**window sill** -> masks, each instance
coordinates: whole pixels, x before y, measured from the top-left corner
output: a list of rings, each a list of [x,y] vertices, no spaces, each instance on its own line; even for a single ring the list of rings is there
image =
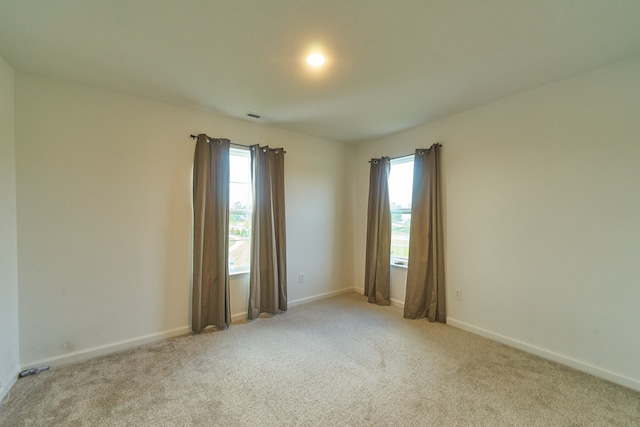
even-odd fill
[[[392,268],[393,267],[404,269],[407,269],[408,267],[408,262],[406,261],[395,261],[397,262],[392,261],[391,264]]]
[[[230,271],[229,273],[229,277],[235,277],[249,274],[249,270],[242,270],[240,271]]]

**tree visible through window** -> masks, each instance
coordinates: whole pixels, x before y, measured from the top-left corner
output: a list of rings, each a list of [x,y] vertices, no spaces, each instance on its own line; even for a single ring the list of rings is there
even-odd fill
[[[391,160],[390,167],[390,173],[388,181],[390,202],[391,224],[391,260],[392,264],[401,265],[407,265],[409,254],[409,244],[413,177],[414,155],[403,157]]]
[[[252,195],[250,161],[250,152],[246,149],[230,148],[230,183],[229,236],[229,265],[231,274],[249,271],[250,257],[250,246],[252,215]]]

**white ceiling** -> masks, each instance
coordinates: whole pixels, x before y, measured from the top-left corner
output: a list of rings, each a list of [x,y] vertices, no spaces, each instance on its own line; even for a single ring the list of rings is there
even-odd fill
[[[633,56],[640,55],[640,0],[181,0],[0,0],[0,53],[15,69],[203,109],[242,119],[250,111],[274,118],[266,124],[339,141],[354,142],[381,136]],[[303,60],[313,46],[321,47],[328,59],[325,68],[313,71]]]

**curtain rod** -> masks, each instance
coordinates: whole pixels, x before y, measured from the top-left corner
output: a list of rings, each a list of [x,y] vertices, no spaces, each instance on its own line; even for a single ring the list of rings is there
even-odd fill
[[[412,156],[410,155],[415,155],[415,153],[411,153],[413,154],[401,155],[389,158],[390,161],[405,157]],[[441,147],[442,146],[440,143],[436,143],[431,146],[437,146]],[[431,148],[427,149],[422,149],[426,151],[427,151]],[[371,163],[371,159],[367,162]],[[382,157],[384,157],[383,155]]]
[[[251,148],[251,146],[237,143],[231,142],[230,141],[230,145],[233,146],[248,148]],[[220,139],[222,138],[214,138],[207,136],[207,137],[208,142],[212,142],[210,141]],[[198,136],[193,134],[192,134],[189,136],[193,139],[197,139]],[[283,150],[284,153],[287,153],[285,152],[287,151]]]

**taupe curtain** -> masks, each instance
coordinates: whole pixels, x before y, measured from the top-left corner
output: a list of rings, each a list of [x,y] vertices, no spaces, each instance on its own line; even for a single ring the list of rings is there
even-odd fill
[[[278,312],[287,310],[286,245],[284,182],[284,151],[280,149],[272,149],[255,145],[251,149],[251,156],[253,195],[253,219],[252,224],[249,301],[247,319],[257,319],[261,313],[277,314]]]
[[[229,211],[229,163],[230,141],[226,139],[210,139],[202,133],[197,140],[194,159],[193,178],[193,207],[194,211],[193,236],[193,257],[192,328],[193,332],[199,332],[208,326],[213,325],[221,329],[227,328],[231,322],[229,290],[228,243]]]
[[[390,305],[390,255],[391,233],[391,221],[388,185],[388,178],[390,171],[390,160],[387,156],[380,159],[372,159],[370,163],[370,177],[368,207],[365,276],[365,283],[364,292],[370,303],[375,303],[379,305]]]
[[[415,151],[409,253],[405,302],[404,309],[404,317],[413,319],[427,317],[429,321],[435,321],[446,323],[443,220],[442,191],[440,159],[441,145],[435,144],[429,149],[419,149]]]

